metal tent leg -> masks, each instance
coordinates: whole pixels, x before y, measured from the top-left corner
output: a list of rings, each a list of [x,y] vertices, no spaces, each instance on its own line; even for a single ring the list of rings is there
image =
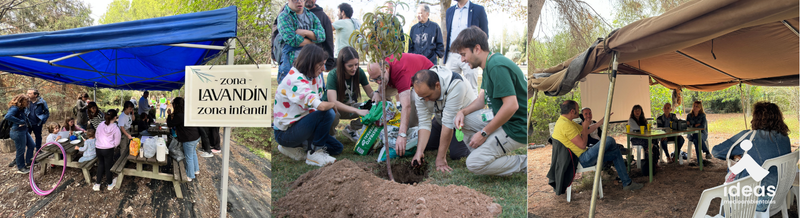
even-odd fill
[[[608,126],[610,118],[609,116],[611,109],[613,99],[614,87],[615,89],[616,76],[618,64],[617,60],[618,52],[614,52],[612,62],[612,68],[606,106],[604,114],[603,130],[608,130]],[[593,184],[593,188],[591,198],[589,217],[593,218],[595,214],[597,200],[598,190],[600,188],[601,170],[597,170],[596,169]],[[602,166],[604,158],[601,158],[604,156],[606,145],[606,140],[605,140],[608,135],[608,131],[602,131],[596,167],[598,169],[602,169]]]

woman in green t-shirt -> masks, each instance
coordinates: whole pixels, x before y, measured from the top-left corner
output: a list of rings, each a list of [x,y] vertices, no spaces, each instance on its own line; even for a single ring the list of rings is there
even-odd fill
[[[356,108],[361,94],[361,90],[358,85],[360,84],[368,95],[371,96],[375,93],[369,83],[368,78],[365,73],[359,66],[359,59],[358,52],[352,47],[348,46],[341,49],[336,60],[336,67],[327,75],[327,84],[326,88],[327,96],[323,96],[323,100],[334,103],[336,111],[335,119],[331,128],[330,134],[335,135],[335,128],[338,124],[340,119],[353,119],[349,126],[345,127],[343,134],[352,140],[357,142],[358,136],[356,132],[363,126],[358,118],[367,114],[370,111]]]

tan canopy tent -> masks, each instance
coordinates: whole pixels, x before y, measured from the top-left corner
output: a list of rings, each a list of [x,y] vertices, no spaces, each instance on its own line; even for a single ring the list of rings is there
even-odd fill
[[[698,91],[716,91],[742,82],[751,85],[776,86],[798,86],[799,52],[797,31],[798,23],[798,0],[777,0],[771,1],[749,0],[716,0],[714,1],[696,1],[688,2],[659,16],[639,20],[613,32],[605,39],[598,40],[595,46],[559,65],[535,71],[529,80],[529,87],[543,91],[550,96],[564,95],[573,87],[574,83],[590,73],[608,70],[613,51],[618,51],[619,73],[628,74],[644,74],[649,75],[662,85],[671,89],[685,88]],[[542,78],[533,77],[539,73],[554,73],[553,76]]]
[[[659,16],[642,19],[610,33],[606,39],[598,39],[592,46],[582,53],[556,66],[535,71],[529,77],[529,97],[537,91],[542,91],[549,96],[559,96],[568,93],[579,81],[590,73],[611,70],[608,100],[606,104],[606,114],[610,110],[617,73],[648,75],[667,88],[679,90],[683,88],[699,91],[717,91],[741,83],[762,86],[800,86],[800,66],[798,20],[800,8],[797,0],[774,0],[770,1],[754,0],[695,0],[684,4]],[[596,172],[589,217],[594,217],[598,184],[600,173]],[[601,145],[599,155],[603,156],[605,145]],[[606,118],[602,129],[607,129],[609,122]],[[602,159],[598,159],[597,167],[602,168]],[[603,131],[603,137],[607,137],[607,131]]]

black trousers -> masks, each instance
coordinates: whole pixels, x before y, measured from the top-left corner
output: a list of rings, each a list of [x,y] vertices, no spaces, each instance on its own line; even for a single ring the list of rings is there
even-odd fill
[[[453,135],[451,138],[449,150],[449,155],[451,160],[458,160],[465,157],[469,156],[470,151],[464,141],[458,142],[455,136],[455,129]],[[431,150],[438,150],[441,136],[441,132],[442,126],[436,119],[432,119],[431,133],[425,149],[426,151]]]
[[[96,184],[101,184],[105,175],[106,183],[110,185],[112,182],[113,177],[111,171],[110,171],[115,161],[114,154],[114,149],[96,149],[98,161]]]

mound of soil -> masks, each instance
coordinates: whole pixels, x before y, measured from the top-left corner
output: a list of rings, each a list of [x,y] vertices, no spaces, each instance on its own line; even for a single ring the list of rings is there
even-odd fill
[[[463,186],[451,185],[445,187],[429,184],[408,185],[384,180],[374,175],[368,167],[359,165],[349,160],[338,160],[333,164],[306,173],[291,184],[292,191],[274,205],[279,212],[278,217],[406,217],[493,217],[499,215],[502,210],[500,205],[493,202],[493,198]]]

